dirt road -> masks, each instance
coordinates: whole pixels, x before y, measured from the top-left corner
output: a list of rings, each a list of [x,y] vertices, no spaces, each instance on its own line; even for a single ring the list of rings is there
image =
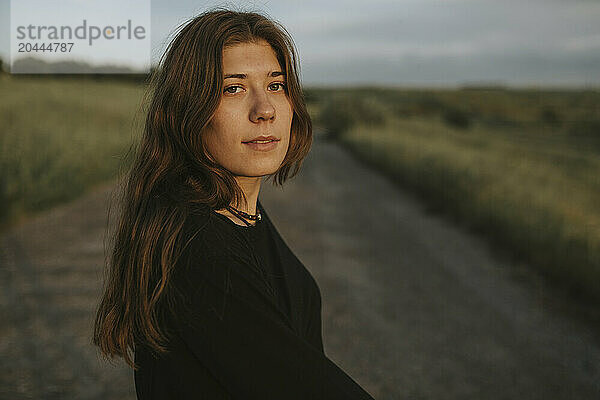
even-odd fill
[[[565,301],[526,267],[503,262],[479,238],[426,211],[415,198],[357,162],[338,146],[317,139],[300,175],[280,189],[264,183],[260,198],[287,243],[315,277],[323,295],[323,333],[326,353],[377,399],[600,399],[600,339],[597,326],[569,313],[578,313],[578,307]],[[94,309],[101,289],[106,201],[111,185],[103,186],[73,203],[59,207],[4,234],[0,239],[0,341],[0,399],[134,399],[133,375],[122,362],[113,367],[99,361],[96,351],[89,343]]]

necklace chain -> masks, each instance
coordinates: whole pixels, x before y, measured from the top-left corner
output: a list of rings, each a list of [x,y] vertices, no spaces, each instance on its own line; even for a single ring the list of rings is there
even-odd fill
[[[227,209],[233,214],[237,216],[245,223],[249,226],[253,226],[247,220],[247,219],[255,221],[261,221],[262,217],[259,209],[257,213],[258,214],[249,214],[243,211],[237,209],[231,206],[226,206]]]

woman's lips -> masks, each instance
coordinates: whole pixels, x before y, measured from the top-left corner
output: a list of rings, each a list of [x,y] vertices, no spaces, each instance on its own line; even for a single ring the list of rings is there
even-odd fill
[[[270,140],[266,141],[256,141],[244,142],[242,143],[248,146],[252,149],[258,151],[268,151],[272,150],[276,148],[280,140]]]

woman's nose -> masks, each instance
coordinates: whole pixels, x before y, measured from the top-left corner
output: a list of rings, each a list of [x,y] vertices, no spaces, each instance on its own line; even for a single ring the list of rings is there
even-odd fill
[[[258,93],[254,96],[253,103],[250,115],[250,119],[254,122],[257,122],[261,119],[267,121],[273,119],[275,116],[275,109],[273,105],[269,100],[267,93],[261,92],[263,93]]]

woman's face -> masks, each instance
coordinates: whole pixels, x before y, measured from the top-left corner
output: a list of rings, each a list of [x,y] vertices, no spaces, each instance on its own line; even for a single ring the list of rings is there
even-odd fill
[[[286,80],[272,47],[265,41],[255,43],[242,43],[224,49],[223,56],[224,85],[220,103],[203,136],[204,143],[208,151],[215,161],[235,175],[240,176],[257,177],[275,173],[279,168],[288,150],[293,112],[292,106],[284,89]],[[273,141],[267,144],[247,143],[261,136],[272,137]]]

